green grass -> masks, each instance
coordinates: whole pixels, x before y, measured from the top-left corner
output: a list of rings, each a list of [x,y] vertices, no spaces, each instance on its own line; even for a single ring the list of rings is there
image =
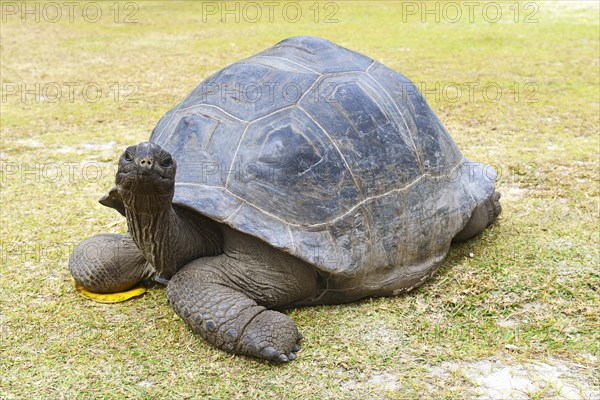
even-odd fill
[[[599,72],[598,5],[594,2],[538,2],[537,24],[513,23],[511,14],[492,25],[476,14],[475,23],[421,22],[417,15],[402,23],[402,3],[338,2],[337,23],[315,23],[309,16],[291,24],[276,14],[273,23],[221,22],[214,16],[203,22],[199,3],[138,2],[137,24],[114,24],[109,3],[100,3],[107,17],[92,25],[79,17],[52,23],[10,16],[1,24],[1,77],[4,96],[0,121],[2,131],[0,314],[0,398],[402,398],[464,398],[476,395],[478,386],[459,371],[435,372],[450,364],[466,365],[482,360],[499,360],[507,364],[546,362],[571,366],[578,373],[565,377],[581,388],[581,398],[598,389],[599,323],[598,178]],[[500,101],[486,101],[478,88],[471,102],[465,92],[456,103],[430,93],[426,97],[467,157],[494,165],[499,171],[504,210],[499,222],[474,241],[453,247],[441,271],[426,285],[412,293],[395,298],[369,299],[350,305],[306,308],[288,311],[306,337],[298,359],[289,365],[277,366],[216,351],[192,333],[170,308],[160,287],[151,288],[141,299],[114,305],[102,305],[82,299],[74,291],[67,268],[69,252],[80,240],[101,232],[123,232],[126,228],[123,218],[96,202],[112,185],[117,156],[125,146],[145,140],[159,118],[207,76],[234,61],[253,54],[286,37],[302,34],[320,35],[375,58],[429,88],[454,82],[498,83],[504,93]],[[5,93],[11,83],[35,85],[97,82],[104,94],[96,103],[85,102],[79,91],[72,102],[63,99],[55,103]],[[125,83],[135,84],[137,102],[123,102]],[[556,390],[529,394],[530,398],[551,398]],[[115,102],[110,86],[119,83],[121,99]],[[535,83],[536,93],[523,91],[526,83]],[[514,101],[514,83],[520,84],[519,102]],[[307,16],[313,2],[300,2]],[[506,14],[514,2],[500,2]],[[528,94],[536,102],[523,102]]]

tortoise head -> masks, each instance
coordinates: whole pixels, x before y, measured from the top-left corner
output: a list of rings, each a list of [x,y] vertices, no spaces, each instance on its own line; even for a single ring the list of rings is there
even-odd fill
[[[116,185],[119,192],[122,196],[126,193],[127,197],[141,195],[155,195],[172,197],[174,192],[174,188],[176,169],[176,163],[171,154],[154,143],[148,142],[143,142],[134,146],[128,147],[120,157],[116,177]]]

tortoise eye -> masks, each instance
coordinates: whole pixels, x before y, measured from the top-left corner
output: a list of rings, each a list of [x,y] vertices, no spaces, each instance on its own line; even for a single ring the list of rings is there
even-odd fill
[[[170,167],[173,163],[171,156],[160,161],[160,165],[163,167]]]
[[[125,160],[129,162],[133,161],[133,157],[131,153],[128,151],[126,151],[124,156]]]

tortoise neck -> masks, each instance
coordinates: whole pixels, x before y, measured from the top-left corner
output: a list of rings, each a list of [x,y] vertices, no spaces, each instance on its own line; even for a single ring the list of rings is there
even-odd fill
[[[151,264],[156,271],[156,276],[168,279],[176,272],[176,257],[173,250],[173,238],[177,236],[178,220],[172,205],[172,196],[165,196],[144,194],[140,195],[123,196],[129,233],[147,261]]]
[[[219,224],[208,218],[201,215],[194,211],[179,207],[175,208],[172,203],[172,194],[168,196],[152,195],[132,195],[124,192],[122,195],[129,231],[134,241],[148,262],[152,265],[156,272],[155,276],[168,280],[182,267],[191,261],[197,258],[222,254],[223,235]]]

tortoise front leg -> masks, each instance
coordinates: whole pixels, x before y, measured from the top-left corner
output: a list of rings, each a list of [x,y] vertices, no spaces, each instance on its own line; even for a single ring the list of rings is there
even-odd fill
[[[97,293],[114,293],[128,290],[141,280],[151,277],[154,270],[147,262],[129,235],[107,234],[101,234],[82,241],[74,250],[69,259],[69,269],[75,281],[89,291]]]
[[[256,269],[256,265],[244,265],[225,255],[215,257],[199,259],[189,264],[172,278],[167,287],[167,295],[169,302],[178,315],[196,332],[213,345],[228,352],[256,357],[277,362],[287,362],[296,358],[295,354],[300,348],[298,342],[302,337],[292,320],[280,312],[269,310],[265,307],[279,307],[290,304],[306,297],[308,291],[314,290],[316,281],[313,271],[291,273],[271,265]],[[281,274],[288,281],[281,281],[275,277]],[[282,285],[286,290],[280,291]]]

